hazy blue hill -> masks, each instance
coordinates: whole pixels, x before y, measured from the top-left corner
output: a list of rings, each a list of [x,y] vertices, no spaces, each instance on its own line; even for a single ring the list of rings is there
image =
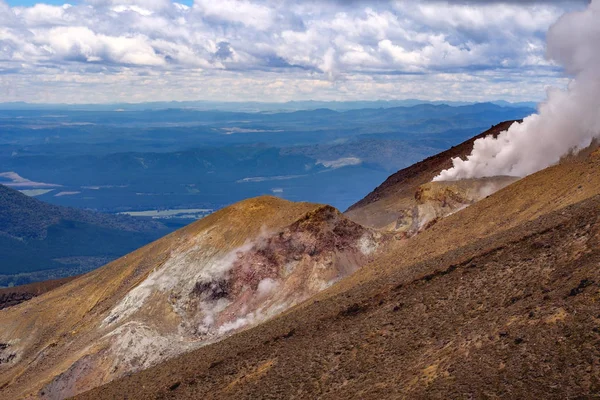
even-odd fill
[[[0,185],[0,232],[9,236],[23,240],[32,239],[46,239],[48,228],[62,221],[80,222],[104,228],[132,232],[150,232],[166,228],[163,224],[152,220],[138,219],[127,216],[104,214],[66,207],[62,207],[45,203],[34,198],[29,197],[4,185]]]
[[[233,146],[221,148],[203,148],[171,153],[117,153],[104,156],[76,156],[64,157],[36,156],[13,158],[8,168],[20,171],[25,175],[44,181],[75,185],[114,185],[142,183],[154,186],[165,179],[172,183],[183,184],[216,181],[226,178],[234,181],[251,176],[267,176],[305,173],[307,164],[314,164],[315,160],[299,155],[281,155],[279,148],[251,146]],[[314,170],[322,168],[315,165]]]
[[[0,110],[53,110],[112,111],[117,110],[140,111],[189,108],[197,110],[214,111],[212,110],[247,112],[274,112],[304,110],[312,110],[320,108],[327,108],[333,110],[342,111],[369,108],[380,108],[409,107],[421,104],[425,104],[459,106],[477,104],[473,102],[457,101],[433,101],[417,99],[399,100],[351,101],[317,101],[313,100],[301,101],[292,101],[281,103],[255,102],[225,102],[203,101],[182,101],[160,102],[132,103],[98,104],[40,104],[20,102],[0,103]],[[503,107],[535,107],[536,103],[530,102],[521,102],[513,103],[502,100],[492,102]]]
[[[17,109],[23,105],[15,104],[13,109],[0,109],[0,173],[13,172],[30,181],[56,185],[51,192],[38,191],[36,184],[18,187],[46,203],[109,213],[182,209],[218,209],[248,197],[272,194],[291,200],[322,202],[344,209],[363,197],[391,173],[462,142],[504,120],[520,119],[535,111],[531,108],[485,103],[475,104],[410,101],[345,102],[299,102],[283,104],[247,103],[161,103],[94,107],[78,106]],[[9,181],[0,177],[0,183]]]
[[[48,204],[27,196],[0,184],[0,252],[2,259],[0,266],[0,286],[11,284],[26,283],[34,279],[26,274],[37,271],[46,271],[44,277],[49,278],[64,276],[94,268],[107,261],[117,258],[166,234],[173,229],[155,221],[118,215],[110,215]],[[19,277],[7,276],[21,273]]]

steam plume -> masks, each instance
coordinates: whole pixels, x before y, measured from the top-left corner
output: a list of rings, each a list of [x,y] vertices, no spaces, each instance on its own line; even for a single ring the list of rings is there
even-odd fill
[[[593,0],[586,10],[567,14],[560,19],[550,28],[547,38],[547,56],[563,66],[573,78],[566,90],[550,89],[546,101],[538,106],[538,113],[528,117],[521,123],[516,123],[495,138],[489,136],[475,141],[472,153],[464,160],[457,158],[453,159],[453,167],[440,173],[433,181],[442,181],[503,175],[518,176],[526,176],[558,162],[562,156],[589,146],[594,138],[600,138],[600,0]]]

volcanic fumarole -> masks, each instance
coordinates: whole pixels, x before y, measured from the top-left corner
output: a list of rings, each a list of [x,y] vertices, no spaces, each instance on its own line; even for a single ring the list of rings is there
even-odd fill
[[[522,123],[516,123],[496,137],[489,136],[475,141],[473,150],[466,160],[454,158],[452,168],[442,171],[433,181],[447,181],[505,175],[521,177],[531,174],[556,163],[566,154],[588,147],[594,139],[600,138],[600,68],[600,0],[592,0],[585,10],[569,13],[560,18],[550,29],[547,36],[547,55],[550,60],[561,65],[572,78],[566,90],[550,89],[546,101],[539,105],[538,113],[525,118]]]

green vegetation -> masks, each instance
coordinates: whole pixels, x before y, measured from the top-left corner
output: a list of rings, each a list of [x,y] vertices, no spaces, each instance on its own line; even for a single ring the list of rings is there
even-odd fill
[[[27,196],[0,184],[0,252],[2,259],[0,266],[0,286],[8,286],[16,283],[20,284],[35,280],[29,273],[47,270],[61,271],[43,277],[58,277],[98,267],[99,262],[115,259],[144,245],[170,232],[175,226],[168,227],[156,220],[136,218],[123,215],[112,215],[51,205]],[[12,276],[21,273],[20,277]]]

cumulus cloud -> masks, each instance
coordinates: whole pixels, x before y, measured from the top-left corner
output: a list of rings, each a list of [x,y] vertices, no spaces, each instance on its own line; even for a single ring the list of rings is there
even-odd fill
[[[245,0],[222,0],[218,1],[206,0],[195,0],[194,5],[194,9],[198,11],[203,16],[210,20],[213,19],[219,23],[238,23],[248,27],[263,31],[271,27],[274,21],[276,14],[275,10],[262,4],[258,4]]]
[[[131,101],[156,100],[211,98],[224,100],[270,99],[311,98],[336,99],[348,98],[457,97],[468,99],[500,97],[514,100],[537,97],[546,85],[559,82],[557,67],[545,60],[544,33],[564,12],[582,6],[575,2],[521,2],[467,1],[459,2],[359,1],[225,0],[219,1],[197,0],[190,6],[169,0],[89,0],[71,5],[55,6],[41,3],[31,7],[9,7],[4,0],[0,0],[0,95],[7,100],[50,101]],[[237,97],[228,99],[224,87],[235,91]]]

